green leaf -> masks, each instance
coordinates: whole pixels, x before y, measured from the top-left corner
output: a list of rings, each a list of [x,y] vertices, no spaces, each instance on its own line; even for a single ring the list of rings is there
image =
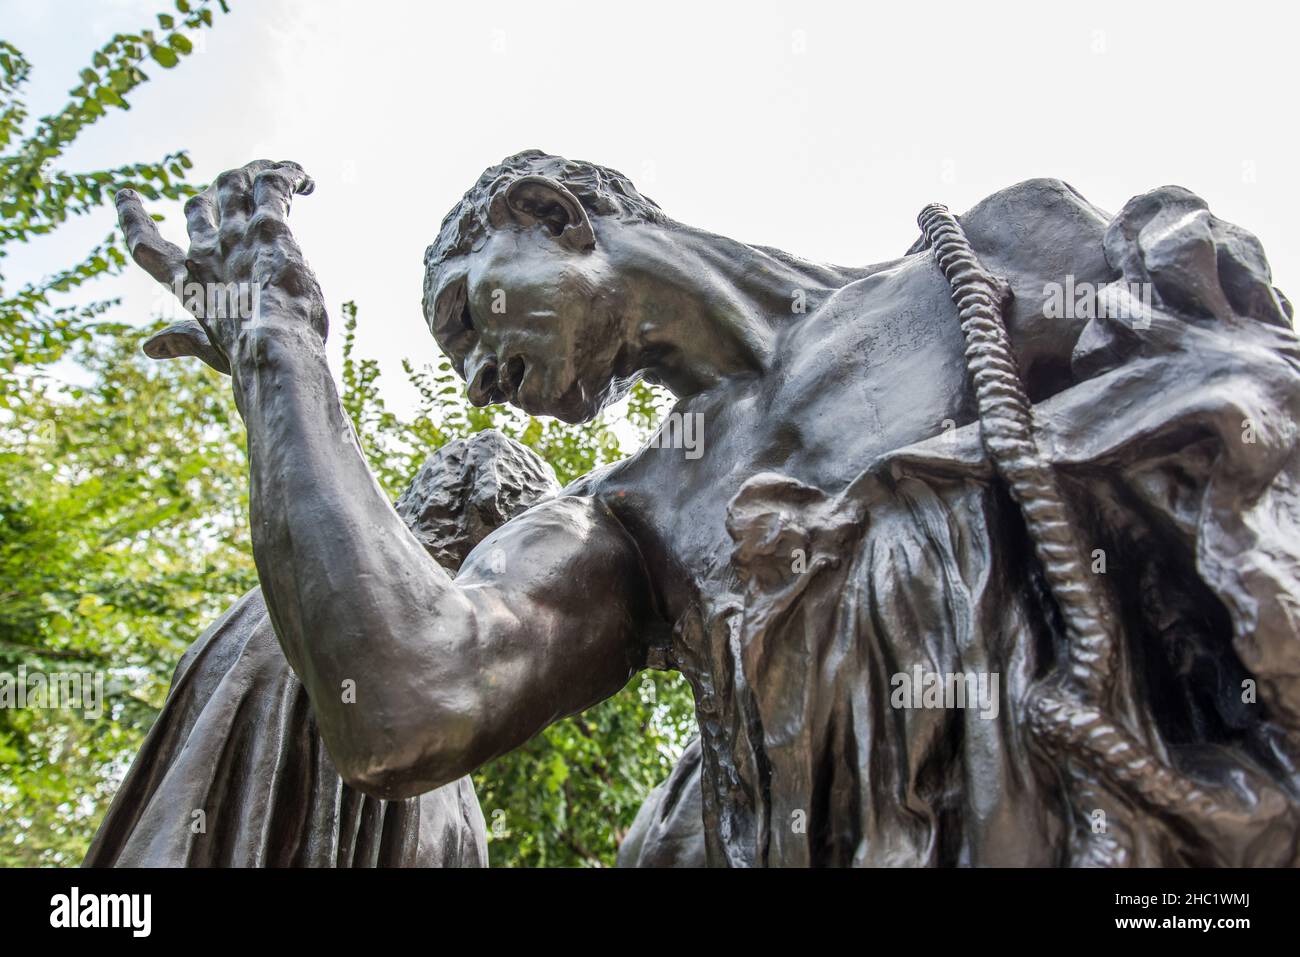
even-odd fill
[[[117,92],[110,85],[106,85],[98,88],[96,92],[96,98],[103,104],[117,106],[121,108],[127,108],[125,102]]]
[[[155,45],[150,50],[151,57],[163,67],[169,69],[175,66],[179,62],[179,58],[173,50],[168,47],[159,45]]]

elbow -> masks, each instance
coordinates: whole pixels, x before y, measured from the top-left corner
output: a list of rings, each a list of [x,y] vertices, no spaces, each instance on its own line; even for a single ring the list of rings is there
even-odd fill
[[[441,729],[432,732],[428,727],[394,734],[391,730],[367,738],[361,747],[347,749],[335,759],[339,772],[346,785],[368,796],[390,801],[412,798],[448,784],[476,769],[482,762],[475,757],[480,751],[478,736],[462,715],[458,720],[443,720]]]
[[[371,797],[388,801],[399,801],[416,797],[445,783],[436,781],[426,786],[410,769],[386,764],[378,764],[367,766],[351,766],[340,771],[344,784],[361,793]]]

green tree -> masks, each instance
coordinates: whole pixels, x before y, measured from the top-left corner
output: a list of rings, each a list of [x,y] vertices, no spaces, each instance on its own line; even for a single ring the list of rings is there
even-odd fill
[[[98,718],[67,709],[0,708],[0,864],[77,864],[116,785],[161,705],[179,655],[232,599],[255,584],[247,526],[247,467],[240,419],[222,377],[195,363],[153,363],[139,352],[141,329],[102,325],[97,337],[74,345],[71,354],[91,381],[88,385],[69,384],[40,373],[24,374],[0,426],[0,672],[95,672],[105,679],[109,707]]]
[[[192,35],[213,25],[212,3],[178,0],[172,12],[157,15],[157,28],[116,35],[92,55],[62,109],[31,122],[23,95],[33,67],[13,44],[0,39],[0,571],[0,668],[95,669],[128,689],[103,720],[85,721],[65,712],[7,708],[0,717],[0,862],[71,863],[79,859],[113,774],[107,774],[133,751],[161,701],[174,653],[193,637],[192,627],[222,605],[235,582],[252,580],[246,549],[237,546],[243,527],[215,528],[223,516],[207,511],[206,502],[240,492],[236,419],[219,433],[211,428],[234,408],[191,370],[145,371],[132,333],[100,322],[111,300],[78,304],[59,300],[94,278],[121,270],[127,261],[116,230],[64,270],[13,286],[2,263],[12,246],[49,235],[73,217],[90,215],[127,185],[152,198],[178,199],[195,191],[184,181],[191,162],[183,150],[153,161],[78,172],[59,168],[58,161],[84,130],[114,109],[129,110],[127,94],[149,79],[143,68],[150,61],[168,70],[193,49]],[[82,361],[95,384],[79,389],[50,378],[42,370],[71,351]],[[195,417],[161,428],[154,416]]]
[[[192,162],[182,149],[158,160],[89,171],[59,170],[57,162],[85,129],[107,115],[109,109],[128,110],[127,94],[149,79],[143,68],[149,61],[169,70],[193,50],[192,34],[213,25],[212,3],[176,0],[176,13],[157,14],[158,28],[114,36],[92,56],[62,110],[30,124],[23,94],[32,66],[13,44],[0,39],[0,408],[15,388],[19,367],[57,361],[73,343],[87,339],[109,302],[58,305],[59,297],[97,277],[120,271],[128,262],[120,236],[115,230],[69,267],[10,289],[2,264],[9,247],[49,234],[72,217],[88,215],[110,201],[118,189],[130,186],[151,199],[178,199],[197,191],[184,180]]]

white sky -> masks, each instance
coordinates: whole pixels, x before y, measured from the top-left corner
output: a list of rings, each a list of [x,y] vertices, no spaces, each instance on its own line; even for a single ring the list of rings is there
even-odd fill
[[[196,182],[254,158],[297,159],[313,174],[319,188],[294,206],[294,229],[320,279],[336,323],[338,302],[354,298],[360,306],[359,352],[381,359],[390,405],[403,412],[413,401],[398,364],[403,355],[421,363],[437,353],[420,315],[422,255],[442,217],[485,167],[530,146],[619,168],[677,219],[745,241],[773,245],[812,259],[859,265],[901,255],[915,238],[915,215],[929,201],[963,210],[994,190],[1035,175],[1059,176],[1111,212],[1134,194],[1171,182],[1205,196],[1215,213],[1258,234],[1270,256],[1278,286],[1299,296],[1294,59],[1298,20],[1288,5],[1257,3],[1078,3],[1069,11],[1038,4],[888,3],[631,3],[231,0],[232,9],[176,71],[145,67],[154,80],[135,92],[130,113],[115,111],[88,131],[66,158],[68,168],[94,168],[160,157],[173,148],[190,148]],[[81,66],[113,31],[147,27],[166,0],[0,0],[0,32],[36,65],[28,102],[38,116],[62,106]],[[69,264],[113,227],[111,209],[10,256],[9,283]],[[144,320],[160,301],[151,280],[135,272],[94,285],[95,297],[122,296],[121,318]],[[184,239],[179,208],[162,205],[173,241]]]

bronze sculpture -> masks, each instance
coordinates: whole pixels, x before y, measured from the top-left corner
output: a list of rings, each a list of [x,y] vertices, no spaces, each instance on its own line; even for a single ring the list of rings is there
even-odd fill
[[[195,355],[230,374],[250,438],[254,551],[274,632],[310,698],[321,735],[345,781],[381,799],[410,798],[453,781],[558,719],[615,692],[641,667],[679,667],[694,688],[702,739],[639,821],[628,862],[796,865],[1294,864],[1297,854],[1296,730],[1300,728],[1294,431],[1300,352],[1259,243],[1174,186],[1139,196],[1112,218],[1057,181],[1034,180],[993,195],[958,219],[927,209],[918,243],[901,259],[855,270],[820,265],[676,224],[618,172],[529,151],[487,171],[448,217],[426,256],[425,319],[479,403],[507,400],[530,412],[581,421],[642,375],[679,397],[669,422],[702,424],[702,455],[667,440],[578,481],[493,531],[453,578],[425,553],[366,472],[324,362],[321,294],[285,222],[291,197],[312,187],[296,164],[260,162],[226,174],[187,207],[189,253],[162,240],[133,194],[118,201],[133,256],[161,282],[256,283],[262,302],[253,320],[199,316],[146,345],[155,357]],[[1088,292],[1049,307],[1055,287]]]

